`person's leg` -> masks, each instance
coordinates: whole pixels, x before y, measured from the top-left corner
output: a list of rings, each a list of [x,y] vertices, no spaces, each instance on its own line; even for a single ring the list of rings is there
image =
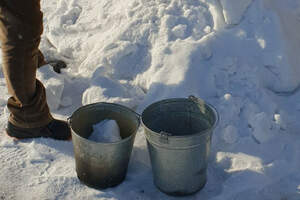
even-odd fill
[[[44,57],[43,53],[39,50],[38,53],[38,68],[42,67],[42,66],[47,64]]]
[[[48,106],[46,101],[45,90],[43,86],[36,78],[36,72],[38,64],[38,48],[40,41],[40,36],[43,30],[42,19],[42,13],[40,10],[40,4],[38,0],[29,0],[25,1],[13,0],[2,0],[0,16],[0,38],[2,46],[3,70],[6,80],[9,92],[12,96],[8,101],[8,107],[11,113],[9,120],[11,123],[19,127],[28,128],[41,127],[53,120],[50,114]]]
[[[45,127],[50,125],[58,131],[59,127],[63,130],[67,130],[66,124],[63,124],[57,121],[53,126],[54,120],[50,114],[46,99],[45,89],[42,83],[36,79],[36,71],[39,64],[39,51],[38,47],[40,42],[40,37],[43,31],[42,18],[42,13],[40,10],[40,0],[28,0],[24,1],[16,0],[0,0],[0,37],[2,53],[2,67],[7,84],[8,90],[12,96],[8,101],[8,107],[11,113],[8,124],[9,133],[17,137],[24,131],[25,135],[20,135],[20,138],[30,137],[31,132],[35,138],[41,136],[51,137],[48,132],[43,135],[41,131],[45,131]]]

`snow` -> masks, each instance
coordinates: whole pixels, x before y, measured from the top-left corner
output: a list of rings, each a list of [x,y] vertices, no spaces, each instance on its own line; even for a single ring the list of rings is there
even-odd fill
[[[57,110],[61,104],[62,100],[62,96],[64,88],[64,77],[59,74],[56,77],[56,73],[51,69],[51,66],[47,65],[49,66],[42,67],[37,73],[37,77],[44,85],[46,89],[46,93],[48,104],[51,110]],[[72,104],[71,102],[66,104],[66,106]]]
[[[208,199],[212,200],[251,199],[271,200],[300,199],[300,180],[299,169],[300,141],[299,137],[300,97],[299,89],[300,81],[299,55],[300,49],[300,4],[298,0],[196,0],[104,0],[100,1],[72,0],[48,1],[42,0],[41,4],[44,12],[44,32],[40,47],[47,59],[55,58],[64,60],[69,66],[59,75],[52,72],[49,66],[45,66],[38,70],[38,76],[46,86],[48,102],[54,116],[61,119],[66,119],[80,106],[96,102],[108,102],[122,104],[140,113],[149,105],[159,100],[176,97],[187,97],[192,94],[203,99],[216,107],[220,116],[220,122],[212,137],[211,152],[207,170],[208,181],[204,189],[194,195],[181,199]],[[153,184],[152,172],[143,129],[141,127],[137,133],[126,180],[114,189],[96,190],[81,184],[76,175],[72,143],[40,138],[21,141],[15,141],[4,134],[0,134],[0,199],[175,199],[160,192]],[[6,89],[4,75],[0,72],[0,132],[4,132],[9,113],[5,105],[9,95]]]
[[[239,134],[238,136],[238,131],[236,127],[231,125],[229,125],[224,129],[223,138],[225,141],[226,142],[230,144],[237,142],[238,138]]]
[[[271,118],[270,120],[265,112],[261,112],[252,116],[251,117],[249,120],[249,125],[252,127],[254,127],[252,133],[252,134],[256,140],[261,143],[265,142],[269,140],[273,137],[274,137],[276,132],[275,122],[271,121]]]
[[[239,24],[240,21],[244,15],[244,14],[246,10],[252,2],[254,0],[220,0],[221,5],[222,5],[225,22],[230,25],[234,25]]]
[[[122,139],[120,135],[120,131],[117,122],[114,120],[104,120],[99,123],[94,125],[93,126],[93,131],[89,138],[89,140],[93,140],[92,141],[105,143],[116,142],[121,141]]]

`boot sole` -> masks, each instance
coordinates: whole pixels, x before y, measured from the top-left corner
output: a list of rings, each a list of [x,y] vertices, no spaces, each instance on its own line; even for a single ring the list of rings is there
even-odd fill
[[[70,137],[66,139],[57,139],[50,136],[45,136],[41,135],[37,136],[33,136],[22,131],[14,130],[14,132],[17,132],[15,133],[19,135],[17,136],[16,136],[13,134],[6,128],[5,131],[6,135],[16,141],[26,139],[43,138],[50,138],[56,140],[66,141],[70,141],[72,140],[72,136],[70,134]]]

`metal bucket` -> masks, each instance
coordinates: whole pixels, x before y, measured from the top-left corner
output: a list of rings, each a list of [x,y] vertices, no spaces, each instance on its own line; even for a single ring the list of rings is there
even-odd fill
[[[214,108],[200,99],[191,96],[188,98],[180,98],[163,100],[155,103],[147,107],[142,114],[142,123],[144,127],[154,178],[154,184],[163,192],[168,194],[177,196],[193,194],[203,188],[206,182],[206,172],[207,164],[210,148],[212,133],[218,121],[218,114]]]
[[[133,111],[121,105],[108,103],[95,103],[80,108],[74,112],[69,121],[70,126],[72,130],[72,138],[75,156],[76,168],[77,176],[82,182],[91,187],[102,189],[115,186],[121,183],[125,178],[129,161],[133,146],[135,136],[140,123],[139,116]],[[101,143],[92,141],[87,139],[91,134],[93,130],[92,125],[96,124],[105,119],[112,119],[116,121],[120,129],[121,141],[112,143]]]

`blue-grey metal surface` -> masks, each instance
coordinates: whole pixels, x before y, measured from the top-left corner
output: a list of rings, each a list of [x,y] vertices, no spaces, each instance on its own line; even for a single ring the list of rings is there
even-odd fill
[[[69,121],[72,131],[72,138],[75,156],[76,170],[78,177],[82,182],[89,186],[96,188],[101,188],[101,189],[118,185],[123,181],[126,175],[129,161],[133,146],[135,136],[140,123],[139,116],[134,112],[128,108],[117,104],[105,103],[97,103],[95,104],[91,104],[80,108],[74,112]],[[122,140],[118,142],[106,143],[95,142],[87,139],[92,132],[92,125],[96,124],[105,119],[111,119],[116,120],[120,129],[120,133]]]
[[[206,182],[206,171],[211,142],[212,133],[218,122],[218,113],[214,107],[195,97],[186,98],[168,99],[157,102],[147,107],[142,114],[142,123],[144,127],[151,161],[155,185],[162,191],[171,195],[188,195],[196,192],[203,188]]]

